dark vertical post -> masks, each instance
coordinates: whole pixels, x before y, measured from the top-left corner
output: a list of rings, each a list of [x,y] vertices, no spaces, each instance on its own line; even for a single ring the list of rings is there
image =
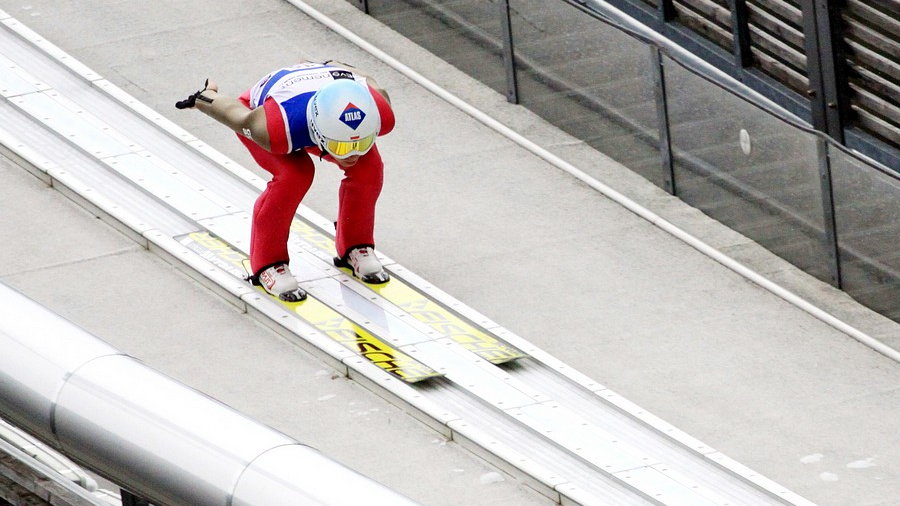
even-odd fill
[[[844,54],[841,48],[843,41],[839,26],[839,0],[799,0],[802,10],[805,48],[807,59],[807,70],[810,86],[808,92],[810,97],[813,127],[840,143],[844,142],[844,122],[849,108]],[[834,212],[831,174],[828,147],[825,140],[819,142],[819,168],[826,247],[829,256],[832,284],[840,288],[842,284],[838,240]]]
[[[676,15],[673,0],[659,0],[659,16],[662,22],[667,22],[675,19]]]
[[[369,0],[348,0],[365,13],[369,15],[368,1]]]
[[[511,103],[518,104],[519,102],[514,48],[510,12],[509,0],[502,0],[498,2],[500,11],[500,18],[502,30],[503,46],[503,56],[506,73],[507,89],[507,101]]]
[[[653,73],[658,123],[659,141],[662,173],[664,186],[663,187],[667,192],[673,195],[677,194],[671,146],[665,77],[662,54],[658,47],[650,45],[651,68]]]
[[[151,506],[149,502],[139,497],[124,489],[120,489],[121,500],[122,502],[122,506]]]
[[[751,40],[749,26],[749,12],[747,7],[746,0],[729,0],[731,15],[733,39],[733,51],[735,58],[736,65],[740,68],[746,68],[752,66]]]
[[[811,118],[813,126],[816,130],[826,132],[827,128],[825,109],[825,94],[822,80],[819,47],[819,35],[815,12],[815,0],[800,0],[804,38],[804,43],[807,60],[807,75],[809,83],[807,94],[811,101]]]
[[[840,25],[840,8],[841,0],[800,0],[802,11],[807,69],[810,85],[808,93],[812,101],[812,116],[814,128],[824,132],[840,143],[844,142],[844,127],[849,109],[849,89],[847,81],[846,62],[843,48],[843,40]]]
[[[828,258],[832,285],[838,288],[842,288],[842,275],[841,262],[835,216],[829,150],[828,142],[824,139],[817,139],[817,147],[819,167],[821,192],[822,196],[824,237],[826,251]]]

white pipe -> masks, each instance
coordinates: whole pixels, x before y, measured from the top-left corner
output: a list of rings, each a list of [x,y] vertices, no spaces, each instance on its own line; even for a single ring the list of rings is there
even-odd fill
[[[541,158],[578,179],[617,203],[730,269],[842,332],[895,361],[900,362],[900,352],[846,323],[736,261],[671,223],[540,146],[438,85],[302,1],[298,0],[287,0],[309,16],[321,23],[439,97]]]
[[[411,506],[415,503],[384,486],[332,460],[321,453],[210,398],[138,362],[0,282],[0,415],[78,462],[156,504],[220,506],[289,504],[324,505],[390,504]]]

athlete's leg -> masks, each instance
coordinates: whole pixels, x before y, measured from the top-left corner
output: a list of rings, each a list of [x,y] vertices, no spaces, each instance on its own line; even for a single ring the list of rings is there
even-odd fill
[[[360,158],[354,166],[343,168],[345,176],[340,185],[338,217],[336,232],[336,249],[339,256],[347,255],[349,248],[360,245],[374,245],[375,206],[383,185],[383,163],[376,145],[371,150]]]
[[[238,136],[256,162],[273,176],[264,190],[257,199],[254,205],[251,228],[250,262],[253,274],[257,275],[262,269],[277,263],[289,261],[287,243],[292,220],[300,203],[312,184],[315,170],[313,162],[305,152],[296,152],[285,155],[279,155],[268,152],[251,140]]]

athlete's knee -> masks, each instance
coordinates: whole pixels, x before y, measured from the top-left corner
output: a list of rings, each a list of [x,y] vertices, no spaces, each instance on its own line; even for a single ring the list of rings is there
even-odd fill
[[[308,188],[312,183],[314,177],[314,173],[312,169],[306,170],[302,170],[295,168],[281,171],[276,178],[284,185],[296,188]]]
[[[381,186],[383,178],[383,164],[380,158],[362,160],[351,167],[344,168],[345,179],[355,183]]]

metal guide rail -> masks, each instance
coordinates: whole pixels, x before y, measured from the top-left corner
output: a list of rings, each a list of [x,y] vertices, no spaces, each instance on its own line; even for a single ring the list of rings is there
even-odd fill
[[[249,208],[264,182],[137,101],[0,10],[0,95],[0,144],[54,186],[78,196],[99,215],[110,219],[157,253],[188,269],[193,276],[349,375],[407,408],[416,417],[510,472],[554,500],[586,504],[728,505],[811,504],[806,500],[706,446],[569,367],[436,288],[387,257],[380,256],[393,279],[385,285],[365,285],[330,263],[334,248],[328,222],[304,207],[293,223],[290,245],[292,269],[310,298],[300,303],[285,303],[242,281],[249,236]],[[32,143],[33,138],[51,139],[86,156],[94,165],[69,164],[63,150]],[[112,188],[123,185],[139,191],[140,199],[124,191],[105,193],[104,177]]]

